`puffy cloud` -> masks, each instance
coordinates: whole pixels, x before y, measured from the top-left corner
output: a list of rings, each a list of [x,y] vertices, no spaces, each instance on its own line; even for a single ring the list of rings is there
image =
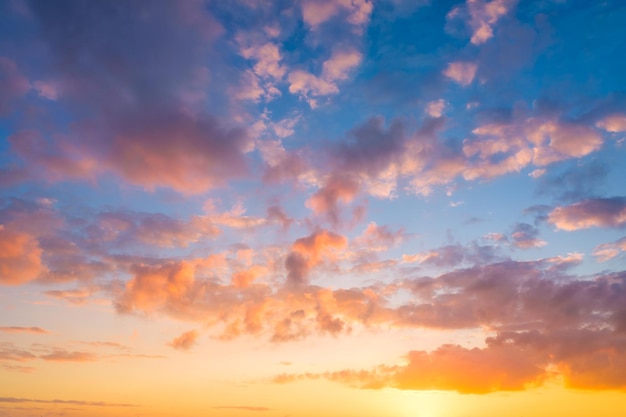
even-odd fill
[[[201,110],[189,111],[206,96],[201,90],[209,77],[206,62],[200,58],[222,28],[200,3],[138,2],[121,1],[110,7],[98,3],[88,4],[67,0],[52,7],[44,2],[34,2],[31,6],[33,17],[41,28],[42,38],[51,51],[54,66],[48,70],[55,75],[63,96],[62,104],[67,111],[80,117],[66,136],[53,136],[41,152],[38,146],[25,146],[21,153],[29,161],[56,176],[78,178],[89,177],[112,171],[128,181],[148,189],[167,187],[186,193],[198,193],[223,184],[230,178],[245,175],[246,165],[244,154],[249,146],[245,131],[224,124]]]
[[[579,158],[589,154],[599,149],[603,143],[601,135],[593,129],[583,125],[562,122],[552,119],[532,118],[508,123],[489,123],[475,128],[473,132],[477,139],[465,141],[463,147],[464,154],[468,157],[473,159],[471,165],[463,174],[466,179],[471,180],[479,178],[491,178],[511,172],[518,172],[532,163],[538,166],[544,166],[555,162],[572,158]]]
[[[246,59],[254,61],[252,69],[244,72],[241,77],[240,85],[235,91],[236,98],[258,101],[262,98],[270,100],[281,94],[275,85],[284,78],[287,68],[282,62],[282,55],[278,45],[271,41],[263,40],[259,40],[260,36],[257,34],[252,34],[240,33],[235,37],[240,46],[240,55]]]
[[[533,162],[538,166],[546,165],[567,158],[576,158],[584,156],[599,149],[603,142],[601,135],[595,130],[586,126],[552,121],[536,123],[531,120],[528,127],[528,132],[527,137],[535,146]]]
[[[626,131],[626,115],[622,114],[613,114],[603,118],[603,119],[596,123],[596,126],[605,130],[609,132],[617,133]]]
[[[517,0],[493,0],[489,1],[481,0],[467,0],[466,5],[461,7],[456,7],[449,12],[447,16],[448,21],[460,18],[466,20],[466,24],[472,30],[471,43],[475,45],[479,45],[484,43],[493,37],[493,28],[503,16],[507,15],[517,3]]]
[[[626,223],[626,198],[622,197],[614,197],[610,198],[591,198],[566,206],[555,207],[548,215],[548,221],[560,229],[570,231],[595,227],[603,227],[608,228],[623,227]]]
[[[338,202],[350,203],[358,193],[360,188],[359,184],[354,178],[346,176],[332,176],[327,179],[326,183],[309,198],[306,202],[306,206],[313,210],[315,214],[326,216],[333,224],[338,224],[339,220],[339,209]]]
[[[290,93],[297,94],[308,102],[313,109],[317,106],[317,102],[314,97],[326,96],[338,93],[337,81],[345,80],[353,69],[359,65],[362,59],[362,54],[354,49],[345,49],[337,48],[333,52],[330,58],[323,63],[321,76],[316,76],[306,71],[298,69],[291,71],[288,76],[289,88]]]
[[[477,64],[472,62],[462,61],[450,62],[444,71],[443,70],[443,75],[453,80],[459,84],[463,86],[467,86],[471,84],[474,79],[476,72],[477,68]]]
[[[313,233],[306,237],[297,239],[292,246],[292,250],[287,257],[285,261],[285,266],[288,272],[287,281],[287,285],[298,287],[305,283],[310,269],[322,262],[325,259],[329,259],[336,258],[336,252],[347,246],[347,241],[345,237],[325,230],[321,230]]]
[[[593,252],[593,256],[595,256],[599,262],[604,262],[616,257],[621,253],[626,251],[626,237],[624,237],[612,243],[604,243],[599,245],[594,248]]]
[[[517,247],[522,249],[526,249],[540,247],[544,246],[548,243],[538,238],[539,232],[535,227],[529,224],[523,223],[517,223],[514,230],[511,234],[511,238],[513,245]]]
[[[40,81],[42,80],[33,82],[33,88],[40,96],[53,101],[57,100],[60,94],[58,86],[54,82],[46,81]]]
[[[360,246],[369,251],[384,251],[400,243],[404,239],[405,235],[403,230],[392,231],[388,226],[379,226],[374,222],[370,222],[362,234],[355,239],[353,243],[356,245]]]
[[[156,112],[150,113],[134,114],[132,119],[124,120],[116,130],[105,163],[124,178],[133,183],[152,189],[159,186],[165,186],[188,193],[199,193],[224,184],[225,179],[240,176],[246,173],[247,169],[243,153],[247,144],[246,132],[237,128],[225,128],[214,118],[207,116],[192,118],[183,113]]]
[[[430,117],[434,117],[436,118],[441,117],[446,106],[446,101],[442,99],[438,99],[440,100],[433,101],[428,103],[425,109],[425,113],[429,115]]]
[[[36,237],[30,234],[15,229],[9,225],[0,225],[0,283],[6,285],[16,285],[23,284],[38,278],[43,273],[47,270],[42,261],[42,256],[43,252]]]
[[[342,11],[348,13],[347,20],[351,24],[359,26],[368,22],[373,9],[373,5],[371,1],[367,0],[304,0],[301,4],[303,21],[314,28],[327,21]]]
[[[168,344],[175,349],[182,350],[188,350],[195,345],[196,341],[198,337],[198,333],[195,329],[190,331],[186,332],[175,338]]]
[[[190,291],[194,283],[195,265],[186,261],[182,261],[153,266],[145,265],[138,265],[131,267],[134,277],[126,283],[124,294],[116,305],[120,312],[131,312],[137,310],[149,312],[159,308],[174,308],[185,303],[187,297],[193,296]]]
[[[242,288],[250,286],[256,279],[266,274],[268,271],[266,267],[261,265],[254,265],[247,269],[235,272],[232,277],[232,282],[235,287]]]
[[[243,47],[241,51],[242,56],[247,59],[253,59],[257,61],[254,65],[253,69],[255,74],[262,78],[273,78],[279,80],[286,74],[286,68],[281,64],[282,56],[277,45],[271,42],[268,42],[261,45],[247,46]]]

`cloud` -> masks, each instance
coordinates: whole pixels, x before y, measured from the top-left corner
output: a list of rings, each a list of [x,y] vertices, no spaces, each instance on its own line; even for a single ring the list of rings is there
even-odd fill
[[[236,287],[240,288],[244,288],[249,286],[256,280],[260,277],[264,275],[268,272],[268,268],[262,265],[254,265],[247,269],[235,272],[232,277],[232,284]]]
[[[358,182],[348,176],[332,176],[327,179],[325,184],[319,189],[306,201],[305,205],[318,215],[324,215],[331,223],[335,225],[339,223],[339,202],[348,203],[352,202],[357,195],[360,188]]]
[[[130,268],[135,277],[126,283],[123,296],[115,305],[120,312],[130,312],[137,310],[149,312],[159,307],[166,306],[173,307],[185,301],[185,297],[189,296],[194,282],[194,275],[195,267],[191,262],[186,261],[172,262],[154,266],[146,265],[135,265]]]
[[[614,258],[619,255],[623,252],[626,252],[626,237],[624,237],[612,243],[604,243],[599,245],[594,248],[593,252],[593,256],[600,262],[605,262],[609,260]]]
[[[538,248],[546,245],[546,242],[538,238],[539,232],[535,227],[529,224],[523,223],[519,223],[515,225],[514,231],[511,234],[511,239],[514,246],[521,249]]]
[[[310,270],[315,266],[321,263],[324,259],[336,257],[336,252],[347,246],[347,241],[345,237],[325,230],[317,231],[306,237],[297,239],[292,246],[292,250],[285,260],[285,266],[287,270],[287,285],[295,287],[300,287],[305,284]]]
[[[212,408],[217,409],[235,410],[244,411],[250,411],[257,412],[270,411],[271,409],[266,407],[252,406],[217,406]]]
[[[14,61],[6,57],[0,56],[0,91],[3,91],[0,95],[0,116],[8,114],[13,111],[16,100],[25,95],[31,88],[28,79],[19,72],[17,65]]]
[[[588,163],[578,163],[563,171],[556,173],[552,172],[548,174],[544,172],[539,178],[537,186],[537,194],[541,195],[554,196],[562,201],[576,201],[597,195],[598,191],[602,186],[609,172],[609,166],[596,161]]]
[[[467,0],[466,5],[454,8],[447,14],[446,18],[449,22],[456,19],[463,19],[472,32],[471,39],[471,43],[475,45],[483,44],[493,37],[493,29],[500,19],[509,13],[516,4],[518,0],[493,0],[489,1],[481,0]]]
[[[97,360],[97,356],[89,352],[71,351],[56,349],[49,353],[38,356],[42,359],[46,361],[61,362],[89,362]]]
[[[467,86],[471,84],[474,79],[476,72],[477,68],[477,64],[472,62],[462,61],[450,62],[444,71],[443,70],[443,75],[453,80],[462,86]]]
[[[613,114],[605,117],[596,123],[596,126],[605,130],[613,133],[626,132],[626,115],[622,114]]]
[[[368,22],[373,9],[373,5],[371,1],[367,0],[304,0],[301,5],[303,21],[315,29],[321,24],[327,21],[342,11],[348,14],[346,19],[348,23],[357,26],[363,25]]]
[[[118,2],[113,9],[97,3],[90,4],[68,1],[52,6],[38,1],[31,5],[32,13],[41,29],[42,38],[54,58],[48,71],[56,76],[63,95],[60,103],[68,113],[79,116],[68,133],[38,142],[47,144],[43,148],[32,141],[21,145],[19,155],[49,178],[91,178],[111,171],[131,183],[152,190],[159,187],[168,187],[187,194],[199,193],[225,184],[228,179],[246,175],[247,167],[244,155],[249,146],[246,130],[225,123],[203,111],[201,106],[191,112],[190,107],[207,95],[198,91],[208,77],[206,62],[199,57],[211,55],[209,46],[222,29],[200,2],[185,4],[162,2]]]
[[[51,333],[47,330],[39,327],[29,327],[11,326],[7,326],[9,327],[3,326],[5,327],[0,327],[0,332],[17,333],[22,333],[43,334],[47,334]]]
[[[0,224],[0,283],[6,285],[20,285],[36,279],[47,270],[42,261],[42,250],[36,237],[26,233],[16,230],[10,225],[4,225]]]
[[[182,350],[188,350],[195,345],[198,337],[198,333],[195,329],[190,331],[186,332],[175,338],[168,344],[175,349]]]
[[[10,343],[0,343],[0,361],[5,361],[18,362],[20,363],[36,359],[37,356],[30,352],[21,349],[16,347]]]
[[[347,79],[350,72],[361,63],[362,58],[362,54],[353,48],[342,49],[337,47],[332,53],[331,57],[323,63],[321,76],[316,76],[306,71],[298,69],[291,71],[287,77],[289,84],[289,92],[298,95],[307,101],[312,108],[317,107],[317,101],[313,98],[337,94],[339,90],[337,82]]]
[[[134,404],[118,403],[111,403],[99,401],[66,400],[54,399],[55,400],[32,399],[25,398],[7,397],[0,397],[0,403],[34,403],[55,404],[70,405],[85,406],[108,407],[135,407],[138,406]]]
[[[481,394],[498,391],[524,390],[560,376],[567,387],[598,390],[626,388],[626,377],[621,370],[626,360],[626,323],[623,305],[626,281],[625,273],[610,273],[589,278],[577,279],[562,273],[579,261],[580,257],[573,256],[559,260],[551,258],[533,262],[504,262],[459,269],[431,278],[406,279],[401,286],[412,293],[412,301],[387,311],[383,320],[398,320],[394,324],[436,328],[485,328],[490,335],[481,346],[442,345],[431,351],[410,351],[401,365],[381,365],[368,370],[344,370],[320,373],[284,374],[276,377],[274,381],[283,383],[306,379],[324,378],[360,388],[374,389],[388,387],[412,390],[434,389]]]
[[[613,197],[609,198],[591,198],[566,206],[555,207],[548,215],[548,222],[554,224],[557,228],[568,231],[578,230],[593,227],[616,228],[623,227],[626,223],[626,198],[622,197]]]
[[[81,305],[86,303],[91,296],[95,291],[91,289],[87,288],[80,288],[82,289],[64,290],[49,290],[44,292],[45,295],[77,305]]]
[[[425,109],[425,113],[427,114],[431,117],[433,117],[437,118],[442,116],[443,112],[446,107],[447,103],[444,99],[439,99],[435,101],[433,101],[428,103]]]
[[[282,94],[276,86],[276,84],[282,81],[287,71],[287,67],[282,63],[283,57],[278,45],[271,41],[263,39],[264,37],[257,33],[240,33],[235,37],[240,47],[239,53],[244,58],[254,62],[252,69],[244,72],[241,77],[240,85],[235,91],[236,98],[258,101],[262,98],[268,101]]]

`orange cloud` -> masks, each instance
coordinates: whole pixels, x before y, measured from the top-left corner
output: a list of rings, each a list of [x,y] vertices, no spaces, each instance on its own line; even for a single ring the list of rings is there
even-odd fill
[[[298,286],[304,284],[307,276],[310,269],[318,264],[325,258],[333,258],[334,251],[345,248],[347,244],[346,238],[340,235],[324,230],[312,233],[310,236],[296,240],[292,246],[292,250],[285,260],[285,266],[288,272],[287,281],[289,285],[294,285]]]
[[[18,285],[26,283],[39,277],[47,269],[42,261],[42,250],[37,239],[33,236],[29,234],[14,230],[10,226],[4,225],[0,225],[0,283],[7,285]]]
[[[188,350],[195,344],[198,337],[198,333],[195,329],[190,331],[186,332],[175,338],[168,344],[175,349],[182,350]]]
[[[133,266],[131,270],[134,274],[134,278],[127,282],[124,294],[117,304],[118,311],[129,312],[137,310],[148,312],[164,306],[174,306],[185,303],[185,299],[194,282],[194,265],[186,260],[179,262],[172,262],[156,266],[142,265]]]
[[[232,279],[232,283],[235,287],[239,288],[243,288],[247,287],[258,278],[263,275],[267,273],[267,268],[261,265],[255,265],[250,268],[246,270],[240,271],[233,274]]]

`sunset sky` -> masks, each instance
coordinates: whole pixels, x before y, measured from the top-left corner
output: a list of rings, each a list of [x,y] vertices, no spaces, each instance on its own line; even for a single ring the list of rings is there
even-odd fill
[[[625,416],[626,409],[626,2],[619,0],[227,0],[0,0],[0,417],[470,417]]]

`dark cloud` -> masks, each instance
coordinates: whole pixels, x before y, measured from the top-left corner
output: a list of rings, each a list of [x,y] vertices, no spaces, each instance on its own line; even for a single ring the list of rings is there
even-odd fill
[[[607,165],[597,161],[593,161],[585,164],[576,163],[562,171],[554,173],[550,172],[542,176],[538,180],[536,193],[541,196],[548,196],[553,197],[562,202],[572,202],[598,195],[602,189],[603,184],[609,172],[609,168]]]
[[[584,200],[565,206],[560,206],[553,209],[549,214],[547,220],[558,228],[564,230],[571,231],[593,227],[614,228],[620,228],[626,225],[626,197],[621,197],[598,198],[592,198]]]

